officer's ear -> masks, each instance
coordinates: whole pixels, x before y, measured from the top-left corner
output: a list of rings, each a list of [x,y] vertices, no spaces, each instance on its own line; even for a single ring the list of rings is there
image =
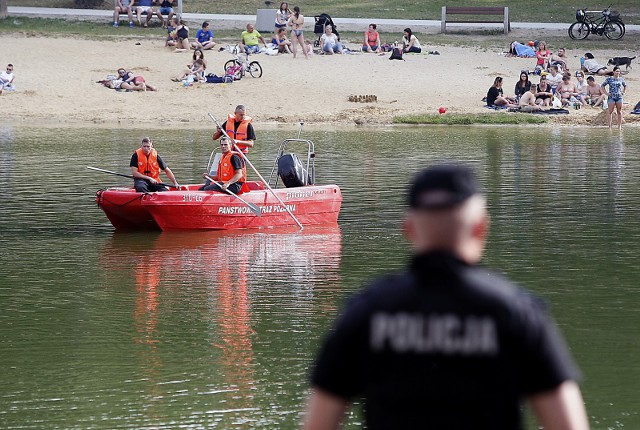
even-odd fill
[[[484,242],[487,238],[489,227],[489,217],[487,212],[485,211],[483,215],[475,222],[472,229],[472,233],[473,237]]]
[[[405,217],[402,223],[402,230],[405,238],[410,244],[415,244],[416,240],[416,221],[415,216],[412,212],[408,212]]]

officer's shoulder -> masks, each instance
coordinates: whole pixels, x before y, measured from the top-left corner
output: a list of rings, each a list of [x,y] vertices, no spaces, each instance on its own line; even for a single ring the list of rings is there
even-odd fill
[[[479,295],[497,301],[501,301],[513,305],[519,303],[525,307],[534,305],[545,306],[544,302],[534,294],[526,290],[509,279],[505,276],[484,266],[480,265],[478,266],[470,267],[464,274],[465,281],[472,285],[473,289]]]

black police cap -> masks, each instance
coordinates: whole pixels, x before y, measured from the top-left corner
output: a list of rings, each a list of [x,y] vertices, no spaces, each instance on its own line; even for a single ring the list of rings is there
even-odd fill
[[[459,164],[437,164],[429,167],[417,174],[410,188],[408,198],[410,207],[416,209],[434,210],[450,208],[455,206],[461,203],[470,197],[481,192],[481,188],[473,171],[470,167]]]

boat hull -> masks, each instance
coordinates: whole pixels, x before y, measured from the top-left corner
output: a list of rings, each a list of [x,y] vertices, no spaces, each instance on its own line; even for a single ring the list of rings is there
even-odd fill
[[[240,195],[244,200],[254,204],[260,208],[262,214],[258,217],[247,205],[231,195],[215,192],[196,191],[200,185],[188,185],[185,190],[172,190],[156,193],[137,193],[134,188],[116,187],[98,191],[96,195],[96,203],[105,213],[112,225],[119,230],[224,230],[266,228],[298,225],[291,216],[270,191],[262,189],[260,183],[250,183],[252,190]],[[335,185],[276,189],[275,192],[303,226],[336,224],[341,207],[342,195],[339,187]]]
[[[217,192],[207,192],[190,190],[147,194],[140,201],[142,207],[146,209],[163,231],[176,230],[221,230],[266,228],[293,225],[298,224],[285,208],[274,196],[270,190],[258,189],[240,195],[244,200],[259,207],[262,215],[258,216],[245,204],[234,196]],[[342,197],[339,187],[334,185],[276,189],[274,191],[303,226],[330,224],[337,223]]]
[[[141,201],[144,194],[136,192],[134,188],[130,187],[114,187],[104,190],[99,190],[96,194],[95,200],[98,206],[102,209],[113,226],[119,230],[161,230],[146,208],[141,205]]]

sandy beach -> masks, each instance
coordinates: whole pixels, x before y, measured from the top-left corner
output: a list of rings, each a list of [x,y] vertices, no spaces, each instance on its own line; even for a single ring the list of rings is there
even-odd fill
[[[257,80],[249,76],[230,84],[202,84],[185,87],[169,79],[181,73],[191,59],[191,52],[178,53],[165,46],[162,36],[151,35],[147,38],[129,38],[110,41],[87,40],[70,37],[37,37],[21,34],[4,34],[0,38],[3,49],[1,62],[14,64],[17,90],[0,96],[4,120],[19,124],[31,123],[129,127],[211,127],[207,112],[222,117],[240,103],[247,105],[248,114],[261,123],[297,123],[302,120],[309,124],[362,125],[390,124],[394,116],[405,114],[437,113],[439,107],[446,107],[447,114],[466,113],[491,113],[481,101],[496,76],[503,76],[505,93],[511,95],[521,69],[534,69],[535,59],[507,57],[496,51],[482,51],[451,46],[431,46],[423,41],[423,51],[436,50],[442,55],[414,54],[405,56],[406,61],[389,61],[388,55],[364,54],[300,57],[295,59],[290,55],[270,56],[262,54],[250,57],[262,65],[265,74]],[[120,92],[106,88],[96,82],[115,72],[119,66],[141,75],[160,90],[156,92]],[[606,126],[606,117],[602,109],[586,108],[570,111],[570,115],[554,115],[553,124]],[[628,113],[640,99],[639,71],[632,70],[624,76],[628,86],[623,110]],[[207,51],[208,71],[222,76],[224,63],[233,57],[229,52]],[[351,102],[348,96],[375,95],[378,101],[369,103]],[[580,53],[568,51],[572,72],[579,66]],[[625,114],[625,125],[640,125],[640,116]],[[594,55],[602,64],[613,53],[593,50]],[[357,44],[348,44],[349,48],[357,50]],[[538,83],[538,76],[532,76],[532,81]]]

